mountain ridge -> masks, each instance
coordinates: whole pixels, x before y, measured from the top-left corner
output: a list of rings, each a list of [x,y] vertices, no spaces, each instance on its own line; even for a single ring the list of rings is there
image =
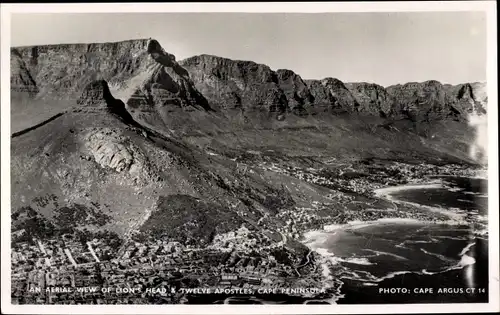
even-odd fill
[[[448,143],[440,140],[441,150],[467,160],[468,153],[463,147],[474,135],[474,130],[467,125],[471,112],[485,114],[487,99],[485,85],[478,83],[451,85],[432,80],[395,85],[385,88],[378,84],[362,82],[344,82],[333,77],[314,80],[305,80],[291,69],[272,70],[269,66],[251,61],[237,60],[206,54],[195,56],[178,61],[154,39],[143,39],[108,43],[29,46],[11,49],[11,64],[18,66],[12,67],[11,84],[12,132],[17,133],[76,106],[82,97],[87,100],[93,93],[87,88],[96,82],[105,82],[111,96],[125,105],[122,111],[139,124],[165,136],[184,137],[202,146],[201,139],[244,131],[246,140],[256,129],[267,133],[282,130],[315,130],[329,134],[346,130],[352,125],[361,132],[373,133],[377,130],[405,130],[409,137],[421,137],[430,143],[431,137],[441,134],[443,139],[455,139]]]
[[[59,98],[58,89],[67,98],[75,97],[85,85],[92,81],[102,79],[107,81],[117,98],[121,99],[130,107],[152,107],[151,103],[169,102],[173,105],[190,108],[199,106],[206,111],[212,109],[208,104],[222,111],[229,109],[257,110],[264,109],[268,112],[277,114],[276,118],[281,119],[286,112],[302,115],[318,113],[314,105],[324,111],[359,113],[384,117],[402,117],[410,119],[464,119],[478,104],[471,105],[461,101],[462,95],[455,90],[460,86],[483,88],[483,83],[474,82],[455,85],[443,84],[435,80],[398,84],[384,87],[375,83],[357,82],[346,82],[330,77],[320,79],[306,80],[289,68],[273,70],[267,65],[247,60],[238,60],[207,54],[200,54],[177,61],[174,55],[167,53],[156,39],[137,39],[117,42],[11,47],[11,63],[16,65],[10,78],[15,94],[27,92],[36,98]],[[436,101],[423,109],[427,113],[411,113],[412,108],[419,111],[420,95],[427,97],[433,93]],[[47,62],[58,67],[60,74],[55,69],[45,71],[37,64]],[[142,77],[147,71],[153,77],[149,84]],[[485,100],[470,98],[470,102],[480,103]],[[80,70],[73,70],[72,64],[79,65]],[[57,57],[68,53],[68,58]],[[81,67],[90,69],[81,73]],[[77,77],[73,72],[84,75]],[[137,78],[140,84],[134,83]]]
[[[10,48],[11,50],[24,49],[30,49],[36,47],[45,47],[47,48],[60,46],[64,47],[73,46],[105,45],[119,44],[123,43],[134,42],[144,42],[146,43],[153,38],[138,38],[134,39],[129,39],[114,41],[92,42],[79,42],[59,43],[47,44],[25,45],[13,46]],[[432,81],[434,79],[427,79],[429,80],[417,81],[411,81],[387,84],[388,85],[381,85],[374,81],[342,81],[347,84],[350,83],[358,83],[377,84],[385,88],[396,85],[402,85],[408,83],[424,83],[428,81]],[[255,61],[244,59],[221,56],[205,53],[200,53],[202,54],[197,54],[178,60],[179,61],[195,57],[202,56],[209,56],[221,58],[230,60],[235,61],[248,61],[260,64],[260,63]],[[438,81],[444,85],[459,85],[468,83],[470,84],[477,83],[482,84],[486,84],[487,82],[483,80],[476,81],[453,83],[444,82]],[[286,68],[281,68],[277,67],[274,71],[283,70],[290,70]],[[318,80],[318,78],[301,78],[304,80]]]
[[[85,42],[77,43],[77,42],[50,44],[25,45],[13,46],[10,49],[11,53],[14,50],[25,50],[35,48],[42,48],[46,49],[59,47],[60,48],[79,47],[97,45],[107,46],[112,45],[116,45],[130,43],[142,43],[147,46],[148,41],[153,40],[158,41],[151,38],[137,38],[135,39],[130,39],[115,41],[91,42]],[[252,62],[258,64],[264,64],[255,61],[244,59],[221,56],[205,53],[201,53],[178,60],[178,62],[186,59],[203,56],[214,57],[233,61]],[[385,88],[397,85],[403,85],[409,83],[424,83],[430,81],[434,81],[432,78],[427,80],[419,81],[411,81],[388,84],[389,85],[381,85],[374,81],[342,81],[346,84],[351,83],[356,83],[377,84]],[[452,85],[471,84],[475,83],[482,84],[488,83],[482,79],[477,81],[464,82],[456,83],[452,83],[437,81],[444,85]],[[320,80],[320,78],[302,78],[304,81],[309,80]],[[273,71],[284,70],[291,70],[286,68],[277,68]]]

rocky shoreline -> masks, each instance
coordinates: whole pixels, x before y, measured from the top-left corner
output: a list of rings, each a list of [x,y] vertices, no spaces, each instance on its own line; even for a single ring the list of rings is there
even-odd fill
[[[364,223],[368,224],[391,221],[395,222],[408,220],[420,223],[444,223],[453,225],[465,223],[460,215],[454,216],[447,212],[443,214],[448,217],[448,220],[443,220],[442,212],[432,212],[435,208],[398,200],[390,197],[391,193],[415,189],[429,189],[445,187],[441,179],[436,179],[435,177],[451,176],[487,179],[487,169],[483,167],[478,169],[462,168],[451,166],[440,168],[439,175],[432,172],[426,172],[428,176],[422,177],[416,177],[415,175],[409,178],[405,178],[402,182],[407,182],[408,184],[385,187],[381,185],[377,188],[372,188],[372,196],[389,201],[394,204],[404,205],[436,214],[434,219],[426,220],[416,219],[407,219],[403,217],[393,217],[390,215],[374,220],[364,220],[363,218],[347,222],[334,221],[319,228],[302,231],[301,242],[310,248],[315,258],[316,262],[324,271],[324,280],[326,284],[322,289],[336,291],[332,298],[320,299],[317,295],[317,301],[326,302],[331,304],[335,304],[344,297],[340,292],[342,285],[332,281],[333,280],[328,269],[330,268],[332,254],[320,246],[332,232],[354,225],[358,225]],[[429,171],[430,167],[423,167]]]

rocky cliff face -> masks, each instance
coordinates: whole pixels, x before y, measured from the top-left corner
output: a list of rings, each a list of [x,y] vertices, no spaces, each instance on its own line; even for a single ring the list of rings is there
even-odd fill
[[[81,96],[77,100],[77,104],[87,107],[104,108],[112,108],[116,106],[116,100],[111,94],[109,87],[106,81],[102,80],[98,80],[90,83],[83,89]]]
[[[439,81],[428,81],[421,83],[407,83],[403,85],[390,86],[387,90],[394,98],[395,102],[396,110],[414,121],[428,121],[446,119],[446,118],[457,119],[461,118],[461,113],[457,108],[453,106],[453,100],[450,94],[446,93],[444,86]]]
[[[332,110],[335,112],[347,112],[352,113],[359,110],[359,104],[358,102],[344,84],[343,82],[337,79],[331,77],[320,80],[308,80],[307,82],[313,96],[315,105],[317,105],[327,110]]]
[[[284,112],[288,109],[288,101],[283,91],[280,86],[277,74],[268,67],[268,66],[249,61],[244,61],[234,60],[208,55],[200,55],[180,61],[180,65],[186,69],[194,82],[197,89],[209,100],[211,105],[223,109],[262,110],[279,113]]]
[[[298,75],[291,70],[281,69],[274,71],[267,66],[249,61],[242,61],[206,55],[200,55],[180,61],[181,65],[186,68],[199,91],[210,100],[211,106],[219,106],[222,110],[234,108],[246,110],[264,110],[269,112],[292,113],[303,116],[310,112],[314,106],[328,110],[344,112],[356,112],[359,105],[352,95],[339,79],[327,78],[319,81],[313,80],[305,81]]]
[[[11,54],[10,65],[11,63],[11,76],[10,80],[11,88],[11,94],[13,98],[24,95],[28,98],[33,98],[39,91],[36,82],[32,76],[25,62],[22,57],[17,50],[13,50]]]
[[[105,80],[112,84],[119,84],[142,72],[152,64],[152,60],[146,50],[148,42],[147,40],[134,40],[114,43],[96,44],[76,44],[23,47],[13,48],[11,56],[16,56],[19,61],[25,63],[27,70],[39,88],[38,98],[58,98],[73,99],[79,96],[83,88],[93,81],[101,79]]]
[[[156,106],[171,106],[196,109],[209,109],[207,102],[204,98],[195,88],[186,70],[177,63],[174,56],[166,52],[156,40],[133,40],[113,43],[56,45],[12,48],[11,62],[14,66],[11,75],[12,89],[17,92],[33,98],[47,101],[64,99],[70,101],[77,99],[90,83],[100,80],[105,80],[114,94],[132,108],[146,109]]]
[[[448,95],[450,94],[454,107],[455,106],[463,113],[467,113],[476,112],[479,114],[485,114],[487,110],[487,97],[486,84],[478,82],[468,83],[456,85],[455,86],[449,85],[446,86]]]
[[[200,55],[180,61],[181,65],[187,70],[196,87],[210,102],[212,107],[224,110],[235,108],[246,110],[260,109],[272,112],[291,113],[303,116],[316,112],[349,113],[358,113],[386,118],[407,119],[414,121],[433,121],[446,119],[465,120],[474,107],[482,111],[485,95],[480,93],[476,93],[472,90],[484,90],[481,83],[452,86],[444,85],[437,81],[430,81],[391,86],[387,88],[371,83],[344,83],[336,78],[327,78],[320,80],[304,80],[297,74],[288,69],[271,70],[268,66],[248,61],[242,61],[206,55]]]
[[[401,114],[396,110],[395,101],[385,88],[379,85],[371,83],[347,83],[345,85],[359,104],[358,109],[359,112],[365,113],[373,115],[378,115],[382,117],[396,116]]]
[[[396,85],[385,88],[376,84],[362,83],[352,83],[346,84],[353,95],[360,104],[359,111],[368,113],[374,115],[378,114],[383,117],[400,118],[404,118],[416,121],[433,121],[450,119],[454,120],[463,121],[467,119],[468,115],[474,111],[480,114],[486,113],[486,109],[487,97],[485,91],[487,86],[483,83],[469,83],[456,85],[442,84],[437,81],[418,82],[407,83],[403,85]]]
[[[156,107],[163,107],[168,106],[193,110],[198,109],[209,110],[210,108],[207,101],[194,86],[192,81],[190,80],[188,72],[177,63],[174,56],[166,52],[156,40],[149,40],[146,51],[149,55],[156,63],[149,67],[144,74],[140,74],[139,78],[144,78],[139,85],[127,99],[127,105],[133,109],[147,110]]]
[[[274,71],[267,66],[250,61],[233,60],[209,55],[199,55],[177,62],[174,56],[166,52],[156,40],[134,40],[115,43],[58,45],[13,48],[11,56],[11,80],[13,99],[22,97],[46,102],[63,99],[70,101],[75,101],[91,82],[106,80],[112,95],[125,103],[127,109],[152,121],[159,119],[165,123],[176,121],[185,112],[214,110],[222,114],[235,109],[246,113],[254,111],[277,114],[274,118],[285,117],[281,114],[304,116],[319,112],[362,114],[386,118],[407,119],[414,121],[465,120],[471,111],[486,112],[485,84],[469,83],[457,85],[444,85],[437,81],[416,82],[386,87],[369,83],[344,83],[337,79],[305,80],[291,70],[283,69]]]
[[[303,81],[301,77],[294,72],[290,70],[286,69],[280,69],[276,71],[280,88],[282,89],[286,97],[288,105],[292,112],[301,115],[306,113],[308,108],[314,103],[314,97],[311,92],[307,84]]]

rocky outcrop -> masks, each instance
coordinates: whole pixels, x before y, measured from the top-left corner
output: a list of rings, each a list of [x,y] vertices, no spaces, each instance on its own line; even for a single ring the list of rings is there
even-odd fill
[[[22,47],[12,48],[11,53],[19,56],[27,66],[26,68],[40,89],[37,98],[73,99],[79,96],[84,87],[94,81],[102,79],[107,81],[111,84],[120,84],[147,69],[155,61],[149,57],[147,50],[148,40],[133,40],[124,42],[89,44],[69,44]]]
[[[331,77],[320,80],[306,80],[307,84],[314,98],[314,105],[324,109],[325,111],[328,110],[335,112],[350,112],[350,113],[358,111],[359,104],[344,84],[344,83],[337,79]]]
[[[20,54],[15,50],[11,54],[11,63],[10,61],[11,71],[10,83],[11,85],[11,93],[12,97],[17,97],[19,93],[21,97],[23,94],[29,99],[35,97],[39,90],[35,81],[31,75],[25,62]]]
[[[157,63],[148,69],[141,84],[136,88],[132,94],[127,100],[127,106],[133,109],[147,110],[156,107],[173,106],[179,108],[186,108],[189,110],[199,109],[210,110],[208,102],[199,92],[194,86],[193,82],[190,80],[188,72],[177,63],[174,56],[165,51],[155,39],[148,42],[147,51],[153,60]]]
[[[314,98],[309,89],[309,88],[299,75],[292,71],[287,69],[279,69],[276,71],[278,79],[279,86],[283,91],[286,97],[288,105],[292,112],[300,115],[305,113],[308,107],[314,103]]]
[[[444,85],[437,81],[432,80],[420,83],[409,83],[402,85],[388,86],[387,91],[394,99],[395,104],[393,110],[397,113],[401,113],[408,118],[414,121],[431,121],[448,119],[459,120],[466,120],[468,113],[472,112],[475,107],[480,105],[478,101],[474,99],[473,92],[470,84],[463,84],[454,86],[448,85]]]
[[[194,87],[186,70],[177,63],[174,56],[166,52],[156,40],[133,40],[113,43],[54,45],[12,48],[13,64],[18,65],[11,74],[11,80],[19,91],[28,89],[37,99],[61,99],[70,101],[79,97],[82,91],[89,94],[88,86],[94,82],[104,80],[109,84],[109,88],[128,105],[134,108],[160,106],[176,106],[185,108],[202,109],[209,110],[208,103],[204,98]]]
[[[77,104],[88,107],[103,108],[113,107],[116,106],[116,101],[110,92],[109,87],[106,81],[102,80],[98,80],[90,83],[84,88],[82,94],[77,100]]]
[[[262,110],[270,112],[285,112],[288,108],[288,102],[284,92],[280,87],[277,74],[268,67],[268,66],[249,61],[234,60],[208,55],[200,55],[180,61],[180,65],[187,70],[196,87],[209,101],[211,106],[223,109]]]
[[[96,162],[100,164],[103,167],[108,167],[117,171],[120,172],[124,170],[128,170],[134,161],[132,150],[126,145],[125,140],[120,138],[117,134],[114,134],[111,130],[105,131],[102,131],[90,134],[87,139],[87,144]]]
[[[458,109],[462,113],[470,113],[475,112],[479,114],[485,114],[487,109],[487,97],[486,84],[477,82],[473,83],[468,83],[456,85],[454,86],[450,85],[446,85],[446,90],[452,100],[452,105]]]
[[[147,184],[154,180],[158,177],[153,170],[146,156],[139,147],[134,144],[129,138],[123,135],[117,130],[110,128],[103,128],[90,131],[84,138],[85,147],[95,162],[99,164],[102,168],[112,170],[119,173],[126,172],[126,176],[131,178],[134,184]]]
[[[111,93],[107,82],[103,80],[100,80],[89,83],[84,89],[81,96],[77,100],[77,104],[81,106],[76,108],[73,110],[79,112],[83,110],[87,112],[94,110],[104,110],[115,115],[117,117],[123,122],[129,125],[135,126],[137,127],[138,125],[130,114],[126,109],[125,104],[120,100],[115,98]]]
[[[400,114],[394,111],[394,100],[388,93],[385,88],[379,85],[371,83],[346,83],[345,85],[359,104],[358,111],[362,113],[384,117],[394,116]]]

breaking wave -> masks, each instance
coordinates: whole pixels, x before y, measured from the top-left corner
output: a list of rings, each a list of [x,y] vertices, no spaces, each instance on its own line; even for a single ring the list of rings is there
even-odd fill
[[[330,225],[321,230],[311,231],[304,234],[305,242],[307,246],[321,255],[321,263],[323,274],[330,282],[334,279],[340,280],[345,287],[347,280],[350,285],[356,284],[365,287],[371,287],[379,285],[382,281],[408,274],[423,276],[442,274],[452,271],[464,269],[464,273],[469,282],[473,280],[469,275],[478,255],[482,254],[481,249],[476,246],[478,241],[487,241],[487,226],[479,227],[463,220],[462,210],[451,208],[438,208],[420,205],[415,203],[415,205],[431,211],[438,211],[447,215],[451,219],[438,221],[424,221],[415,219],[397,218],[386,218],[373,221],[353,221],[343,225]],[[444,186],[435,182],[428,185],[393,187],[378,190],[377,196],[390,199],[390,193],[410,189],[440,189]],[[345,297],[340,290],[333,300],[337,301]],[[476,222],[481,221],[477,214],[469,212],[469,216],[478,217]],[[391,199],[396,203],[401,200]]]

